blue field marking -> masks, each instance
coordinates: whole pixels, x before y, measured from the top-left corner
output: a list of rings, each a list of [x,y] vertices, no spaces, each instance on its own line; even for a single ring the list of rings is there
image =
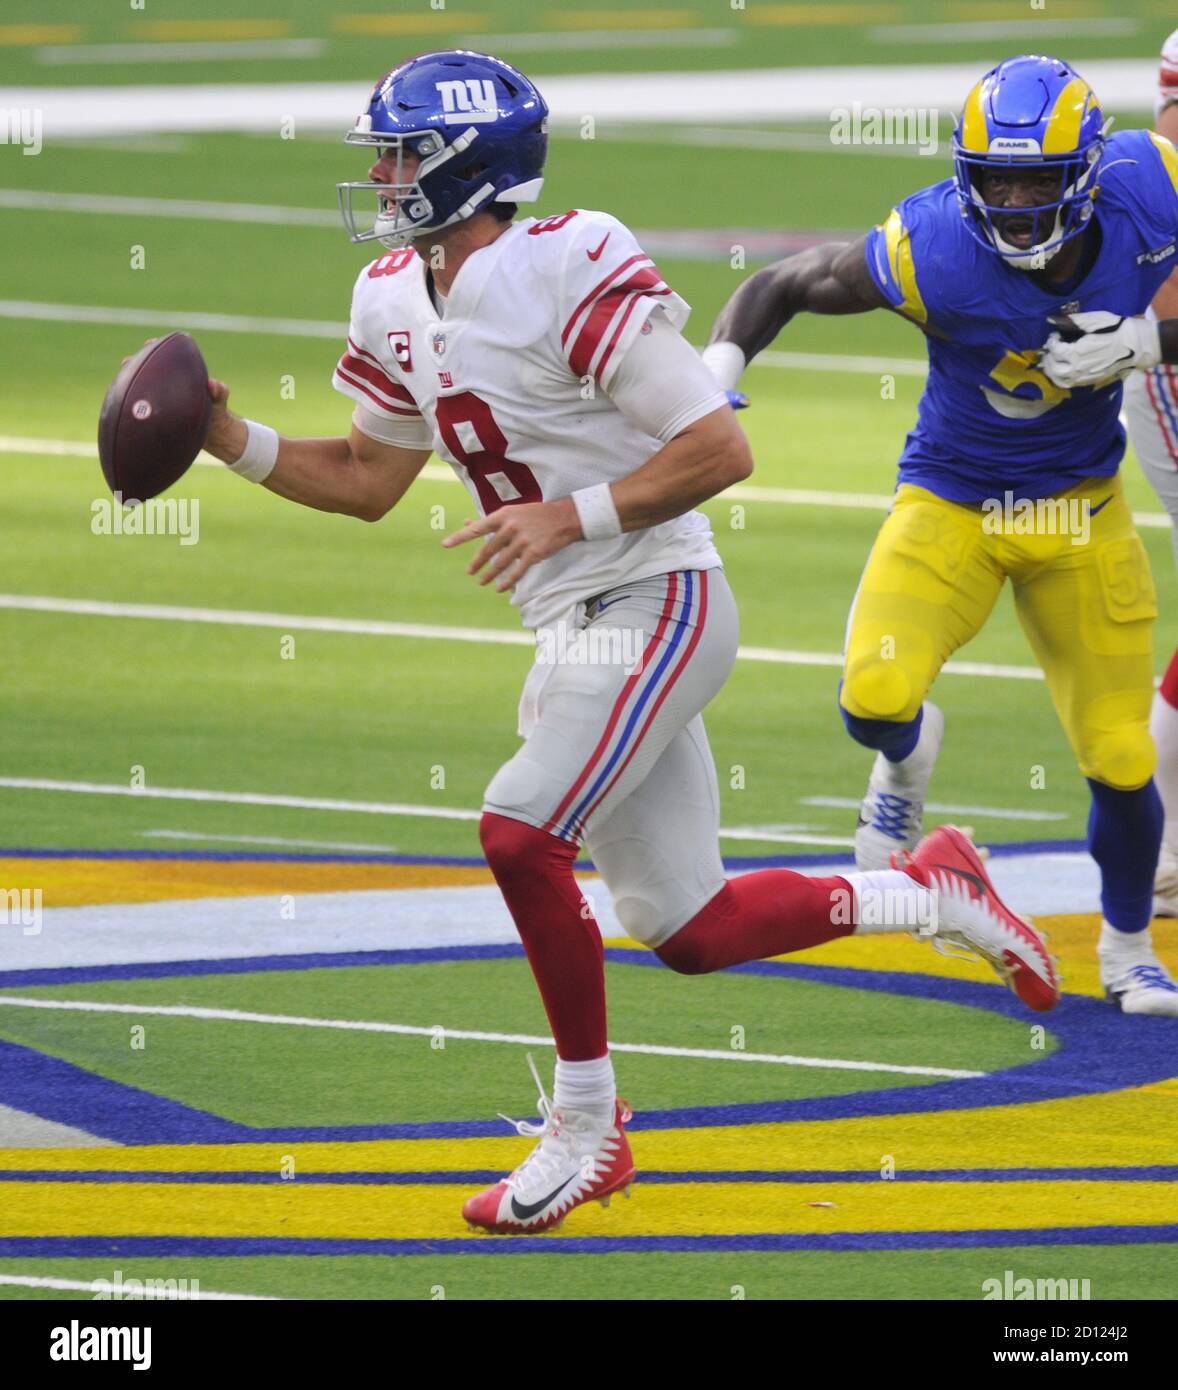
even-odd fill
[[[1178,1020],[1127,1016],[1100,1000],[1070,995],[1048,1016],[1031,1013],[1002,985],[899,972],[763,961],[732,967],[729,973],[762,975],[941,1001],[990,1011],[1030,1024],[1044,1020],[1059,1044],[1057,1051],[982,1077],[801,1099],[642,1111],[630,1125],[631,1130],[728,1126],[972,1109],[1117,1091],[1172,1078],[1178,1040]],[[504,1136],[505,1126],[498,1120],[478,1120],[337,1126],[253,1127],[219,1117],[105,1078],[20,1044],[0,1045],[0,1102],[125,1143],[307,1142]],[[95,967],[4,973],[0,989],[35,983],[80,984],[99,979],[157,978],[266,969],[301,969],[372,964],[414,965],[430,962],[522,957],[522,946],[502,945],[405,950]],[[653,953],[609,947],[604,953],[610,964],[665,969]],[[33,1075],[53,1076],[51,1085],[31,1081]]]
[[[798,1234],[680,1235],[575,1238],[556,1234],[417,1239],[157,1236],[152,1237],[86,1236],[0,1237],[0,1258],[34,1258],[256,1256],[336,1256],[359,1255],[397,1256],[561,1254],[565,1255],[662,1252],[785,1252],[808,1251],[837,1252],[1075,1246],[1178,1244],[1178,1224],[949,1231],[914,1231]]]
[[[183,861],[402,865],[488,868],[482,856],[438,856],[394,853],[307,853],[212,850],[101,849],[0,847],[0,858],[67,859],[89,859],[119,861]],[[817,866],[852,863],[854,853],[849,846],[844,852],[778,854],[763,856],[724,856],[724,868],[734,871],[779,867]],[[1087,852],[1087,842],[1078,839],[1013,842],[997,844],[982,839],[993,857],[1040,853]],[[581,871],[595,871],[591,860],[580,858],[574,867]]]
[[[638,1176],[642,1184],[752,1183],[809,1184],[862,1183],[866,1182],[933,1183],[1052,1181],[1133,1182],[1178,1181],[1178,1165],[1133,1165],[1060,1168],[1027,1167],[1006,1168],[898,1170],[886,1180],[878,1170],[641,1170]],[[473,1185],[499,1182],[502,1171],[469,1169],[404,1171],[349,1170],[329,1172],[299,1172],[296,1179],[286,1178],[278,1171],[228,1170],[13,1169],[0,1171],[0,1182],[200,1184],[252,1184],[290,1187],[297,1185]]]

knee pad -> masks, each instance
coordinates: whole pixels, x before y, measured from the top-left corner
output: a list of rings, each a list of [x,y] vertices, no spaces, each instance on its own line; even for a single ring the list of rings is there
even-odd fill
[[[537,836],[542,842],[553,838],[529,824],[492,812],[483,812],[479,824],[480,842],[489,865],[497,878],[503,875],[512,875],[537,863]]]
[[[1106,731],[1092,738],[1085,750],[1082,770],[1087,777],[1118,790],[1131,791],[1145,785],[1152,776],[1156,765],[1156,753],[1153,741],[1147,727],[1134,724]]]
[[[872,655],[847,667],[841,699],[855,717],[870,720],[898,720],[911,719],[922,701],[915,698],[911,680],[899,661]]]
[[[698,944],[690,933],[679,931],[660,946],[655,948],[655,953],[664,964],[677,973],[688,975],[697,975],[709,973],[715,968],[709,963],[706,951]]]

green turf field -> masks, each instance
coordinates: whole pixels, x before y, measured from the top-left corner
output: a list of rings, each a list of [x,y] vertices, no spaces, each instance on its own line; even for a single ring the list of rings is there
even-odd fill
[[[301,632],[293,660],[280,659],[281,629],[231,629],[190,623],[126,622],[0,610],[0,633],[10,657],[10,712],[0,732],[0,760],[8,776],[124,782],[138,765],[155,784],[469,807],[513,745],[514,701],[529,659],[524,648]],[[211,468],[195,468],[172,493],[200,500],[200,541],[91,534],[92,503],[103,494],[94,460],[0,453],[6,492],[6,593],[516,630],[509,602],[475,586],[439,537],[466,512],[458,483],[423,479],[380,526],[296,509]],[[343,326],[352,280],[365,255],[333,229],[0,209],[10,252],[0,270],[4,298],[142,310],[145,326],[12,320],[0,342],[5,434],[91,442],[100,394],[120,357],[148,336],[154,311],[302,319]],[[740,153],[730,159],[679,146],[646,147],[631,140],[554,140],[544,209],[605,205],[636,227],[707,225],[708,209],[674,197],[705,158],[719,196],[741,198],[744,225],[865,229],[932,170],[924,162],[862,152],[849,155]],[[745,378],[755,406],[743,418],[756,458],[755,486],[887,494],[922,379],[898,373],[891,399],[878,371],[821,371],[824,355],[920,361],[924,343],[910,325],[879,315],[792,323],[776,347],[813,355],[814,370],[753,367]],[[868,760],[843,736],[834,705],[837,670],[743,662],[708,716],[720,768],[745,768],[742,790],[725,789],[728,824],[808,823],[816,833],[845,834],[846,812],[797,805],[812,790],[858,795]],[[880,511],[721,500],[707,505],[739,601],[746,645],[833,655]],[[152,154],[74,146],[15,163],[20,186],[91,194],[112,190],[325,208],[353,155],[324,141],[191,136],[178,149]],[[1041,682],[944,676],[938,689],[951,724],[939,776],[960,803],[1023,806],[1033,765],[1048,769],[1034,806],[1069,817],[1053,824],[1062,838],[1080,832],[1086,798]],[[279,332],[198,332],[212,372],[231,383],[233,405],[291,435],[344,431],[351,405],[329,388],[338,340]],[[159,821],[158,806],[25,791],[0,801],[0,842],[12,845],[132,845]],[[727,263],[659,259],[664,273],[694,305],[697,341],[740,277]],[[473,825],[401,821],[380,827],[376,842],[414,851],[474,852]],[[1007,598],[964,658],[1025,667],[1033,661]],[[265,817],[279,836],[372,839],[373,818],[333,812],[327,837],[320,814],[281,810]],[[1169,534],[1145,530],[1162,598],[1159,663],[1178,637]],[[235,807],[184,806],[171,828],[243,834],[258,814]],[[1136,508],[1160,508],[1132,463],[1125,475]],[[991,839],[1025,838],[1026,824],[990,817],[983,828]],[[649,162],[657,180],[618,180],[621,157]],[[473,721],[463,686],[476,678],[482,695]],[[445,790],[430,789],[430,769],[445,766]],[[130,269],[132,246],[145,247],[146,268]],[[262,704],[269,714],[261,726],[241,714]]]
[[[989,0],[837,0],[833,3],[765,3],[759,0],[669,0],[649,5],[552,5],[540,0],[451,0],[442,6],[403,0],[377,5],[347,0],[157,0],[129,12],[127,4],[80,5],[76,0],[9,0],[0,27],[0,80],[14,84],[101,85],[127,82],[292,81],[347,79],[372,66],[374,50],[411,53],[451,45],[483,46],[536,73],[734,68],[841,63],[941,62],[992,58],[1002,38],[936,32],[938,26],[999,21],[1049,21],[1039,39],[1069,34],[1068,49],[1078,58],[1141,56],[1158,48],[1173,19],[1165,0],[1054,0],[1045,8]],[[108,51],[82,62],[43,55],[46,49],[187,42],[317,40],[320,46],[294,53],[232,55],[178,62],[172,54],[148,62]]]

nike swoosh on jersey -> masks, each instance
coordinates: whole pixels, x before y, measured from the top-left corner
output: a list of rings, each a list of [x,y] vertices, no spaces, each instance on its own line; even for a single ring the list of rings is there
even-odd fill
[[[587,250],[586,254],[591,261],[597,261],[603,253],[606,244],[613,232],[609,232],[603,239],[599,245],[595,250]]]
[[[512,1213],[519,1220],[526,1220],[537,1214],[551,1203],[579,1174],[574,1173],[549,1194],[538,1202],[531,1204],[521,1204],[513,1194],[511,1202]]]
[[[1100,504],[1090,509],[1090,516],[1094,516],[1108,504],[1112,499],[1112,495],[1108,496]]]
[[[622,595],[616,597],[608,603],[598,602],[595,607],[594,614],[596,615],[619,602],[632,596],[626,595]]]

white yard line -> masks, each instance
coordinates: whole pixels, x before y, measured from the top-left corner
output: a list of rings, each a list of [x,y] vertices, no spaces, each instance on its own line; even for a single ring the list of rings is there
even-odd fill
[[[54,1277],[16,1275],[0,1273],[0,1285],[82,1292],[94,1294],[97,1282],[103,1282],[110,1286],[111,1280],[89,1281],[70,1280]],[[274,1296],[219,1292],[204,1289],[176,1301],[166,1297],[148,1299],[147,1302],[192,1301],[277,1301]]]
[[[406,1025],[382,1022],[326,1019],[189,1006],[118,1004],[105,1002],[0,996],[0,1006],[140,1016],[164,1016],[434,1038],[441,1033],[447,1039],[553,1047],[553,1039],[541,1036]],[[836,1059],[741,1052],[728,1049],[701,1049],[609,1042],[610,1051],[711,1060],[764,1063],[830,1070],[880,1072],[906,1075],[969,1078],[984,1076],[983,1072]]]
[[[1068,820],[1068,814],[1061,812],[1026,810],[928,802],[924,804],[926,811],[941,814],[965,815],[1037,822]],[[800,799],[800,804],[812,806],[844,809],[855,809],[861,805],[861,799],[826,796],[814,796]]]
[[[137,832],[141,838],[242,844],[246,845],[279,848],[303,848],[333,850],[349,852],[390,854],[399,852],[394,845],[360,842],[346,842],[250,835],[212,834],[169,829],[153,829]]]
[[[528,632],[274,613],[147,604],[136,604],[30,595],[0,594],[0,609],[92,616],[272,628],[287,631],[306,630],[429,640],[443,640],[534,647],[534,639]],[[741,646],[737,654],[740,659],[775,664],[840,668],[844,662],[841,654]],[[1038,668],[978,662],[950,661],[942,669],[942,674],[1041,681],[1044,675]]]
[[[248,60],[278,58],[318,58],[325,52],[326,41],[316,38],[118,43],[83,45],[48,45],[35,50],[34,59],[38,64],[53,66],[67,65],[175,62],[231,59]]]
[[[834,490],[792,489],[751,485],[737,485],[726,490],[721,496],[737,500],[796,506],[815,506],[886,512],[892,506],[892,494],[868,494]],[[807,369],[874,373],[880,367],[905,375],[925,375],[925,364],[898,360],[850,357],[820,354],[767,353],[757,359],[789,359],[765,361],[765,365]],[[0,435],[0,454],[98,458],[97,445],[91,442]],[[1138,528],[1169,529],[1172,521],[1167,513],[1133,512],[1133,519]],[[427,464],[419,476],[430,481],[458,482],[453,470],[445,464]],[[202,453],[196,460],[197,465],[223,467],[218,460]]]

